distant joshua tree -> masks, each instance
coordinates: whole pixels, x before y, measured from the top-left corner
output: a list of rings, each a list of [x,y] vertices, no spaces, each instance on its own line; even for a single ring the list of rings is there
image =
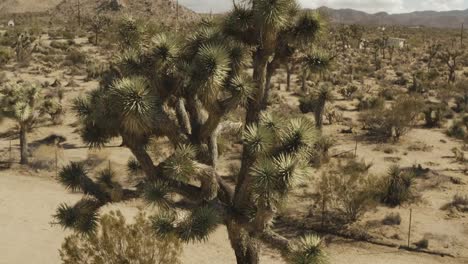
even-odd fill
[[[52,115],[48,115],[48,110],[53,109],[42,103],[44,102],[43,98],[40,93],[38,86],[27,83],[8,83],[0,88],[0,117],[6,117],[12,119],[18,124],[20,145],[20,164],[28,164],[28,139],[27,134],[39,120],[40,117],[52,117],[57,110],[56,106]],[[53,99],[47,99],[49,104],[59,105],[59,102],[52,102]]]
[[[448,68],[448,82],[453,84],[456,80],[456,75],[457,61],[459,57],[463,56],[464,52],[463,50],[456,50],[447,49],[441,52],[440,51],[439,58],[440,58],[442,62],[446,64]]]
[[[76,100],[74,108],[80,119],[82,139],[92,147],[101,147],[114,137],[121,137],[134,156],[145,175],[137,190],[126,189],[115,181],[111,171],[100,173],[97,181],[93,180],[81,164],[73,163],[61,170],[59,179],[67,188],[84,192],[88,196],[73,206],[63,205],[57,210],[56,219],[62,226],[86,233],[95,231],[99,209],[106,204],[141,197],[161,208],[161,212],[152,218],[152,226],[161,239],[172,235],[184,242],[206,240],[219,224],[225,224],[238,264],[258,264],[261,245],[266,244],[278,248],[289,263],[327,263],[317,236],[308,236],[298,241],[291,241],[277,233],[271,228],[279,206],[289,193],[309,172],[308,160],[317,138],[317,131],[311,122],[303,118],[283,120],[263,110],[268,88],[268,66],[275,61],[279,47],[291,43],[311,43],[320,28],[320,23],[314,15],[300,12],[296,2],[289,0],[252,0],[236,6],[220,24],[205,20],[185,42],[168,35],[160,35],[144,45],[134,45],[139,35],[123,34],[129,44],[114,64],[109,81],[83,98]],[[243,136],[243,150],[240,172],[235,185],[228,184],[217,172],[218,145],[217,139],[227,129],[235,127],[225,116],[238,107],[246,107],[246,115]],[[174,146],[173,154],[158,164],[148,150],[152,138],[167,137]],[[174,214],[175,205],[170,198],[175,192],[190,201],[186,215]],[[245,75],[246,64],[253,65],[253,77]]]

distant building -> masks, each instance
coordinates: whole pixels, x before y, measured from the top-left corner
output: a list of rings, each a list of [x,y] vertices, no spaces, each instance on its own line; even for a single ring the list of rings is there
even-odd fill
[[[15,24],[14,20],[9,20],[7,25],[9,26],[7,27],[14,27],[15,25]]]
[[[389,38],[387,41],[387,45],[388,47],[392,47],[402,49],[405,47],[407,42],[406,39],[398,38]]]

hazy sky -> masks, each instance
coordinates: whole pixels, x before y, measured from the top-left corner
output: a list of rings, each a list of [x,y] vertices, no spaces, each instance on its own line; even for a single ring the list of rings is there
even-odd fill
[[[327,6],[333,8],[351,8],[372,13],[383,11],[391,13],[398,13],[425,10],[435,10],[440,11],[445,10],[464,9],[468,9],[468,0],[299,0],[303,7],[315,8],[321,6]],[[226,11],[230,9],[232,5],[232,0],[179,0],[180,3],[198,12],[209,12],[211,11],[216,12]]]

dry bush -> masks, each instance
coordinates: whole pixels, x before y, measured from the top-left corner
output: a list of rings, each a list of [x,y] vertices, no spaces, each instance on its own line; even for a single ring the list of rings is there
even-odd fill
[[[67,54],[65,58],[65,61],[66,65],[80,65],[85,63],[87,58],[85,53],[82,52],[77,49],[70,49]]]
[[[122,214],[118,211],[101,216],[99,223],[100,227],[98,232],[88,235],[74,234],[66,237],[59,252],[63,264],[113,263],[157,264],[160,263],[172,263],[176,264],[181,263],[179,258],[182,250],[182,246],[179,240],[169,237],[163,240],[157,239],[153,231],[151,223],[147,218],[144,213],[140,212],[135,218],[133,224],[127,224]]]
[[[419,241],[413,244],[418,248],[423,249],[427,249],[429,246],[429,240],[424,238],[425,239],[422,239]]]
[[[318,197],[317,204],[321,204],[323,208],[336,217],[335,220],[340,220],[344,223],[351,223],[357,221],[361,216],[375,205],[375,187],[376,182],[374,177],[370,176],[365,173],[360,173],[359,170],[353,173],[349,174],[339,166],[329,170],[322,175],[317,186],[318,192]],[[349,168],[349,166],[343,166]]]
[[[384,140],[392,139],[397,142],[400,138],[400,137],[408,133],[415,124],[422,108],[424,105],[423,101],[418,97],[400,96],[392,107],[388,109],[383,108],[364,112],[360,117],[363,122],[364,126],[368,131],[369,135],[377,139]]]
[[[55,158],[56,148],[55,146],[47,145],[41,145],[30,152],[32,152],[31,154],[32,158],[30,163],[30,167],[33,169],[38,170],[47,170],[49,171],[54,169],[55,167],[55,163],[56,159]],[[58,156],[61,152],[57,152]]]
[[[389,215],[388,213],[382,221],[382,224],[387,225],[400,225],[401,223],[401,217],[399,213],[390,213]]]
[[[375,109],[381,109],[383,108],[385,104],[385,100],[381,97],[370,97],[362,95],[361,95],[359,96],[358,97],[359,103],[357,107],[359,111]]]
[[[342,96],[348,100],[353,98],[353,97],[359,89],[356,85],[351,84],[341,88],[339,91]]]

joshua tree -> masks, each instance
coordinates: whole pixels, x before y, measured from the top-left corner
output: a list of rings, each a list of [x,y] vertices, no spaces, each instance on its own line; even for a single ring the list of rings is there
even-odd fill
[[[304,97],[300,99],[300,110],[304,113],[313,112],[315,117],[316,128],[321,129],[323,124],[323,116],[325,111],[326,103],[332,101],[334,97],[329,83],[323,83],[319,88],[310,95]]]
[[[48,113],[42,101],[39,89],[36,85],[25,83],[8,83],[0,89],[0,116],[11,118],[17,122],[19,131],[20,149],[20,164],[28,164],[28,145],[27,134],[39,120],[40,117]]]
[[[442,52],[439,54],[439,58],[447,65],[448,69],[448,82],[450,83],[454,83],[456,79],[456,77],[457,59],[465,53],[461,50],[454,50],[446,49],[446,50]]]
[[[109,18],[103,15],[99,14],[96,14],[90,21],[90,30],[93,32],[94,36],[94,44],[97,45],[98,45],[99,41],[99,36],[104,32],[105,28],[109,25],[110,21]]]
[[[136,190],[126,189],[113,180],[114,173],[109,170],[99,173],[96,181],[91,178],[82,164],[73,163],[63,168],[58,179],[69,189],[82,191],[88,196],[73,206],[62,205],[54,216],[59,224],[82,232],[92,232],[96,227],[99,208],[106,204],[141,197],[161,208],[161,212],[152,218],[153,227],[160,238],[177,236],[183,242],[204,241],[219,223],[226,225],[230,241],[239,264],[254,264],[259,262],[260,244],[264,243],[280,249],[286,258],[294,256],[292,263],[315,263],[315,258],[324,259],[317,239],[306,239],[296,245],[272,230],[271,226],[279,204],[309,171],[308,158],[316,140],[316,130],[307,119],[280,120],[268,113],[261,114],[260,106],[264,99],[267,67],[275,52],[279,32],[290,27],[291,1],[274,1],[253,1],[250,8],[237,7],[221,26],[209,21],[203,21],[198,30],[184,42],[175,41],[171,36],[159,35],[145,45],[137,45],[125,50],[117,59],[100,88],[75,101],[74,108],[80,120],[82,138],[90,147],[101,147],[114,137],[121,137],[134,156],[145,176]],[[247,123],[243,134],[244,148],[242,164],[246,174],[241,173],[235,186],[227,183],[216,171],[217,137],[234,124],[226,120],[226,114],[240,106],[247,106]],[[151,139],[165,136],[174,146],[172,155],[158,164],[148,149]],[[254,79],[244,75],[248,49],[236,37],[243,37],[254,46]],[[189,200],[186,217],[174,213],[176,205],[169,195],[176,193]],[[240,16],[247,20],[245,25],[236,19]],[[253,34],[242,34],[244,29]],[[308,262],[296,262],[301,258]],[[299,36],[302,31],[293,31]]]
[[[301,88],[302,92],[307,94],[309,91],[307,84],[307,78],[310,73],[317,73],[321,74],[329,68],[331,63],[334,58],[323,52],[319,51],[314,51],[314,52],[307,54],[301,59],[302,65],[302,75],[301,84],[302,82]]]
[[[15,50],[16,54],[17,62],[22,63],[27,62],[29,59],[31,54],[35,48],[36,44],[31,36],[27,33],[21,33],[18,37],[15,46]]]
[[[442,46],[442,45],[438,43],[433,43],[435,44],[432,44],[428,47],[427,52],[428,56],[428,60],[427,64],[428,70],[431,69],[432,63],[434,59],[439,53]]]
[[[380,51],[382,47],[381,41],[380,39],[376,39],[372,41],[371,46],[372,44],[372,49],[374,58],[374,62],[376,69],[377,70],[379,70],[381,68],[381,64],[379,58],[379,51]]]
[[[317,104],[315,108],[314,114],[315,118],[316,126],[318,129],[322,129],[323,121],[323,116],[325,108],[326,103],[332,101],[334,97],[331,89],[329,84],[327,83],[323,83],[317,91],[315,91],[315,96]]]

